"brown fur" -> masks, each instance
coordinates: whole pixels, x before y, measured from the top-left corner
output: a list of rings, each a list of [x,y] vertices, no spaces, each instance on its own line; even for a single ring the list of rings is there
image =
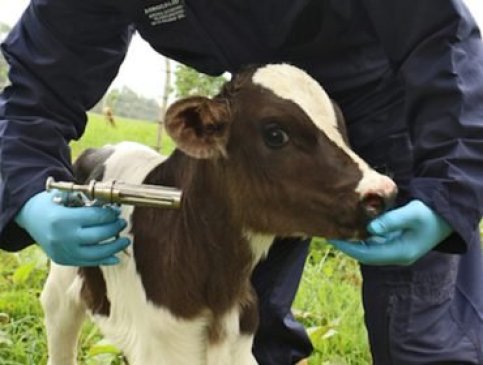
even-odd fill
[[[107,297],[106,284],[101,271],[99,267],[84,267],[79,269],[79,273],[83,280],[83,284],[81,290],[81,295],[86,305],[91,311],[94,314],[108,316],[110,312],[110,303]]]

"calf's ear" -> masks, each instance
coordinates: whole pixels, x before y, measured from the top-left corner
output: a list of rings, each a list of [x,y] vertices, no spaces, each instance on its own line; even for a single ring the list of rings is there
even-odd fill
[[[209,99],[205,97],[195,96],[180,100],[171,105],[166,112],[165,123],[166,131],[175,142],[178,148],[187,154],[195,158],[205,159],[222,157],[226,155],[226,145],[228,140],[230,115],[228,104],[225,99]]]

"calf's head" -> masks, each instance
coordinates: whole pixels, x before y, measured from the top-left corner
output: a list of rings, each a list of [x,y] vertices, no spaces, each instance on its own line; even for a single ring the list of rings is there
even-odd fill
[[[382,212],[394,198],[397,190],[393,181],[373,170],[348,147],[342,116],[319,84],[303,71],[290,65],[283,64],[266,66],[239,74],[226,84],[218,95],[212,99],[201,97],[192,97],[178,101],[169,108],[166,117],[166,129],[180,149],[193,158],[209,160],[220,171],[219,178],[224,180],[227,201],[236,209],[237,215],[246,229],[253,232],[285,236],[298,234],[334,238],[354,238],[366,236],[365,227],[369,219]]]

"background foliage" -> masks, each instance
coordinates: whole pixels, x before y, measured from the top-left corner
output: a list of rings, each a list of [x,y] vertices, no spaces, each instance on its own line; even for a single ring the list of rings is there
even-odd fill
[[[223,76],[213,77],[199,73],[195,70],[187,66],[180,64],[176,65],[175,78],[175,97],[178,98],[196,95],[203,95],[211,97],[218,93],[220,88],[227,79]]]
[[[1,52],[0,53],[0,90],[4,88],[7,84],[7,80],[8,66]],[[7,25],[2,23],[0,23],[0,40],[4,39],[4,38],[10,29],[11,28]]]
[[[155,122],[161,118],[161,110],[157,101],[152,98],[147,98],[139,95],[129,88],[125,86],[120,89],[112,89],[92,110],[93,113],[102,113],[104,107],[109,107],[115,115],[120,117],[138,119],[146,121]]]
[[[153,122],[157,122],[163,119],[162,110],[158,100],[144,97],[136,93],[128,87],[110,90],[107,94],[92,110],[92,112],[102,114],[104,107],[109,107],[115,115],[120,117],[138,119]],[[162,95],[168,99],[173,98],[179,98],[194,95],[214,96],[226,80],[224,76],[213,77],[199,73],[191,68],[177,63],[174,74],[174,88],[167,88],[167,95]],[[1,84],[1,69],[0,67],[0,86]]]

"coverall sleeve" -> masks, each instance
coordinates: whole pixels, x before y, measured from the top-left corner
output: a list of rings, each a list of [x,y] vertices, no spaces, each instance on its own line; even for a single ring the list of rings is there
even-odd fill
[[[100,0],[32,0],[28,7],[1,47],[10,68],[9,74],[10,84],[0,96],[0,248],[12,251],[20,249],[32,243],[30,236],[14,223],[14,217],[28,199],[43,190],[47,176],[65,180],[72,179],[69,142],[80,137],[84,131],[87,119],[86,113],[103,95],[117,73],[126,53],[132,33],[129,23],[119,11]]]
[[[483,46],[478,28],[473,18],[461,0],[362,0],[374,31],[381,42],[393,68],[403,80],[406,88],[406,98],[405,113],[414,149],[414,166],[415,176],[410,184],[410,192],[414,198],[422,200],[447,220],[456,232],[440,245],[439,249],[452,252],[464,252],[469,245],[479,241],[478,225],[483,211]]]

